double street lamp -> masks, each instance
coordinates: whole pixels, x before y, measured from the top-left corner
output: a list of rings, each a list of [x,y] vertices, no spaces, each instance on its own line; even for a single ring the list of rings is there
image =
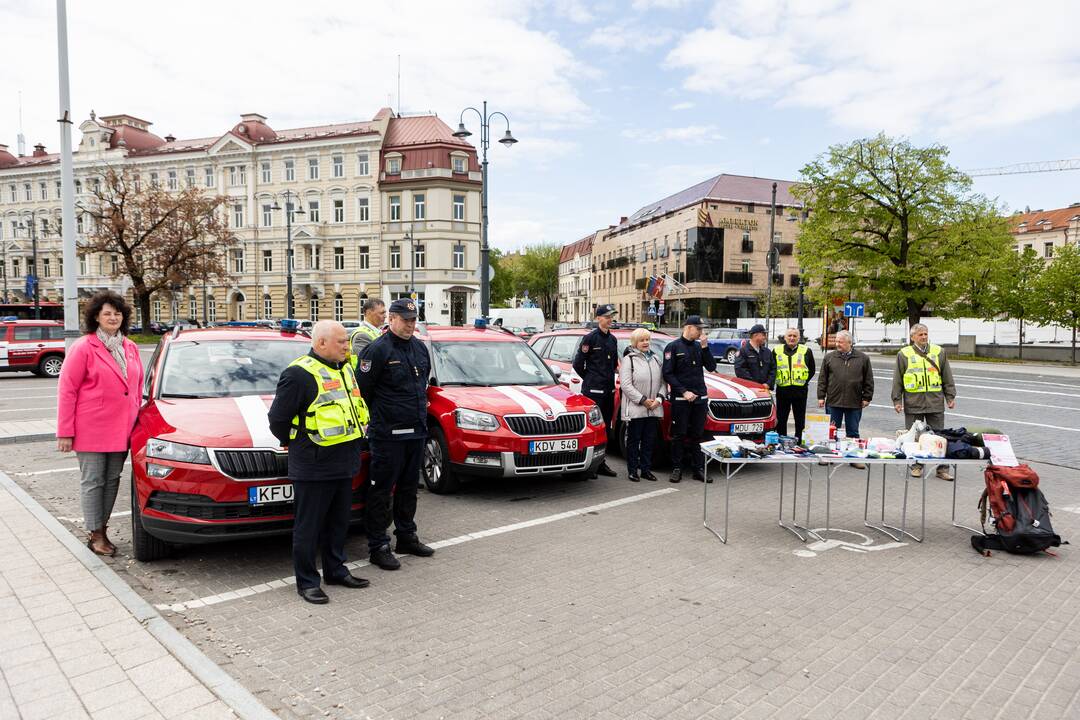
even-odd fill
[[[294,212],[302,215],[306,213],[301,205],[295,211],[293,207],[293,199],[296,198],[299,205],[299,199],[292,190],[287,190],[282,193],[285,199],[285,214],[287,230],[287,246],[286,269],[287,277],[286,318],[294,318],[293,277],[293,254],[291,228],[292,217]],[[275,211],[281,210],[282,206],[275,200],[271,209]]]
[[[488,114],[487,101],[482,102],[482,111],[472,107],[464,108],[459,117],[459,129],[452,134],[457,138],[463,139],[473,135],[463,124],[464,113],[471,111],[477,114],[481,122],[482,180],[481,211],[481,274],[480,281],[481,303],[481,315],[487,317],[489,313],[490,299],[488,217],[488,165],[487,152],[490,145],[490,120],[496,116],[501,116],[506,124],[506,130],[499,142],[508,148],[518,142],[511,134],[508,117],[499,110]]]

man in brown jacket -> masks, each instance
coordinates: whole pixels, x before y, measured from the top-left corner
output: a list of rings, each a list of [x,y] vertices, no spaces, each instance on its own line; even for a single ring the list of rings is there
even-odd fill
[[[839,331],[836,336],[836,349],[825,356],[818,378],[817,392],[818,396],[818,406],[826,408],[832,424],[838,429],[846,428],[846,437],[859,438],[859,425],[863,409],[870,404],[874,393],[874,378],[870,358],[863,352],[853,349],[851,334],[847,331]],[[865,467],[860,463],[852,466],[861,469]]]

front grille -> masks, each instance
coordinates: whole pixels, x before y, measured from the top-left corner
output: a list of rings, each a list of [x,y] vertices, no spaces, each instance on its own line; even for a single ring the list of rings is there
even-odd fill
[[[292,516],[295,505],[291,502],[279,502],[251,505],[245,502],[216,502],[208,496],[157,491],[152,493],[147,504],[147,508],[174,515],[200,520],[241,520],[271,517]],[[352,503],[355,505],[363,503],[362,488],[352,491]]]
[[[528,415],[506,416],[505,419],[509,428],[518,435],[527,436],[536,436],[577,434],[583,431],[585,426],[585,413],[565,413],[550,420],[538,415]]]
[[[223,473],[233,478],[243,480],[288,478],[288,454],[269,450],[214,450],[214,455]]]
[[[564,452],[546,453],[533,455],[514,453],[514,460],[516,468],[529,468],[551,466],[571,465],[584,463],[586,459],[586,451],[568,451]]]
[[[710,400],[709,407],[710,414],[714,419],[726,421],[731,420],[738,420],[750,418],[768,418],[771,413],[773,404],[771,399],[760,399],[749,402],[742,402],[734,400],[715,400]]]

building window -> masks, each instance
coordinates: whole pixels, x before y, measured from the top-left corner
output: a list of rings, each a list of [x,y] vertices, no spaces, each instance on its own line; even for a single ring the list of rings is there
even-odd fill
[[[229,166],[228,170],[229,174],[229,182],[231,186],[240,186],[246,184],[246,167],[242,165],[237,166]]]
[[[116,255],[110,255],[110,271],[113,276],[117,275],[119,271],[118,256]]]
[[[62,192],[62,186],[61,181],[55,181],[55,194],[57,198],[61,198]]]
[[[155,188],[159,187],[159,172],[150,172],[150,185]]]
[[[268,273],[273,271],[273,255],[271,250],[262,250],[262,267],[263,271]]]
[[[334,260],[334,270],[345,270],[345,262],[344,247],[335,247],[333,252]]]
[[[401,158],[387,158],[387,175],[396,175],[400,174],[401,166]]]
[[[48,200],[48,186],[46,182],[39,182],[39,194],[40,200]]]
[[[342,154],[334,154],[332,157],[332,177],[336,178],[340,178],[344,177],[344,159]]]
[[[313,295],[310,299],[310,304],[309,317],[313,322],[317,322],[319,319],[319,299],[317,295]]]
[[[264,318],[269,319],[273,317],[273,305],[271,296],[269,294],[265,294],[263,298],[263,310]]]
[[[273,211],[272,213],[273,206],[270,204],[262,204],[262,227],[273,227]]]
[[[188,188],[196,186],[196,173],[194,168],[188,168],[185,171],[186,185]]]
[[[415,244],[413,252],[413,267],[419,269],[425,268],[425,248],[423,244]]]
[[[465,205],[466,195],[453,195],[453,220],[458,221],[464,221],[465,217]]]
[[[366,152],[359,152],[357,155],[357,175],[362,176],[366,176],[370,174],[369,165],[369,154]]]
[[[81,254],[78,256],[79,268],[79,275],[87,275],[87,258],[85,254]]]
[[[243,274],[245,271],[245,255],[243,249],[236,249],[232,251],[233,258],[233,272],[236,274]]]
[[[242,228],[244,224],[244,209],[242,204],[235,204],[233,207],[233,227],[238,228]]]
[[[207,322],[216,322],[216,300],[212,294],[207,298],[206,307]]]
[[[1052,242],[1048,242],[1044,244],[1044,258],[1053,258],[1054,243]]]
[[[425,198],[425,194],[413,194],[414,204],[414,220],[424,220],[426,216]]]
[[[773,242],[778,243],[782,242],[782,232],[778,231],[774,231],[773,236]]]
[[[750,265],[749,261],[743,261],[741,267],[741,272],[745,274],[750,272]]]
[[[261,183],[272,183],[272,167],[271,163],[267,161],[263,161],[260,165],[261,175]]]
[[[50,259],[45,257],[42,261],[42,276],[46,278],[51,277],[51,272]]]
[[[390,209],[390,221],[401,221],[401,197],[397,195],[393,195],[389,197]]]
[[[198,317],[198,302],[196,296],[193,294],[189,296],[189,317],[193,319]]]
[[[214,168],[210,166],[204,167],[204,186],[208,188],[215,187],[216,183]]]
[[[20,261],[17,259],[12,259],[12,277],[18,277],[21,275],[20,266]]]
[[[453,246],[453,269],[464,269],[465,265],[465,246],[462,244],[458,244]]]
[[[344,200],[342,199],[335,199],[333,202],[333,222],[338,223],[343,223],[345,219]]]
[[[10,199],[11,202],[17,202],[18,199],[17,194],[17,186],[14,184],[9,185]]]
[[[315,223],[320,222],[321,217],[320,210],[320,201],[316,200],[308,200],[308,216],[310,221]]]
[[[24,183],[24,199],[27,201],[32,201],[33,197],[32,192],[32,187],[30,183]]]
[[[152,305],[152,309],[153,317],[155,322],[161,322],[162,312],[162,302],[159,300],[154,300]]]
[[[344,302],[342,296],[339,294],[334,297],[334,321],[341,322],[344,318]]]
[[[321,247],[317,246],[312,246],[310,254],[310,269],[316,270],[321,269]]]
[[[288,261],[289,271],[295,271],[295,250],[291,248],[288,252]]]
[[[167,170],[167,188],[170,190],[177,190],[179,186],[178,179],[178,175],[176,170]]]
[[[465,158],[457,156],[453,158],[453,173],[462,174],[466,173],[466,167]]]
[[[296,207],[291,201],[286,203],[286,207],[287,221],[290,223],[296,223]]]
[[[285,180],[290,182],[295,180],[295,162],[292,158],[284,160],[285,176]]]
[[[400,247],[394,244],[390,249],[390,265],[391,269],[401,269],[401,256]]]
[[[41,233],[42,237],[47,237],[49,233],[49,221],[46,217],[41,220]]]
[[[359,269],[364,270],[370,269],[370,251],[369,246],[358,246],[358,259]]]
[[[370,219],[370,213],[369,198],[358,198],[358,211],[357,222],[368,222]]]
[[[308,165],[308,180],[316,180],[320,179],[320,172],[319,159],[316,157],[312,157],[307,159]]]
[[[76,228],[78,234],[84,234],[84,219],[82,214],[78,214],[76,218]]]

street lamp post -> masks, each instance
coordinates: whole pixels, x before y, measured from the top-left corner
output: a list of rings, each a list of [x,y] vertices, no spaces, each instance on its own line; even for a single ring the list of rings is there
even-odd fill
[[[767,255],[767,297],[766,318],[767,338],[771,341],[772,336],[771,321],[772,323],[771,310],[772,279],[775,269],[778,264],[778,258],[775,243],[775,223],[777,183],[773,181],[772,186],[771,202],[769,248]]]
[[[286,271],[287,277],[286,318],[293,318],[294,314],[293,281],[293,254],[291,230],[291,223],[293,211],[293,202],[294,193],[290,190],[286,190],[283,194],[285,198],[285,214],[287,230],[287,242]],[[275,199],[272,210],[281,210],[282,208]],[[301,214],[305,213],[301,205],[295,212]]]
[[[32,253],[30,270],[28,276],[32,282],[34,305],[34,315],[35,319],[40,319],[39,280],[37,276],[37,260],[36,211],[30,211],[29,233],[32,244]],[[25,230],[27,227],[25,222],[20,222],[20,228]],[[6,281],[5,283],[5,297],[6,295]]]
[[[416,256],[415,241],[411,235],[411,232],[406,231],[403,239],[408,243],[411,255],[410,264],[410,287],[409,291],[410,299],[416,300],[415,280]]]
[[[0,238],[0,263],[2,263],[2,270],[0,270],[0,274],[2,274],[3,284],[3,302],[8,303],[8,267],[6,254],[7,242]]]
[[[805,285],[803,268],[800,268],[799,273],[797,312],[797,327],[801,342],[804,335],[804,291]]]
[[[486,99],[482,105],[482,111],[469,107],[463,110],[459,117],[459,129],[453,133],[454,137],[464,139],[472,134],[464,125],[463,120],[464,114],[470,110],[479,116],[481,123],[482,178],[481,201],[481,274],[480,281],[481,303],[481,316],[488,317],[490,304],[489,261],[488,212],[488,166],[487,153],[490,143],[490,120],[496,116],[501,116],[506,123],[506,132],[499,142],[508,148],[518,142],[511,134],[508,117],[500,111],[488,113]]]

